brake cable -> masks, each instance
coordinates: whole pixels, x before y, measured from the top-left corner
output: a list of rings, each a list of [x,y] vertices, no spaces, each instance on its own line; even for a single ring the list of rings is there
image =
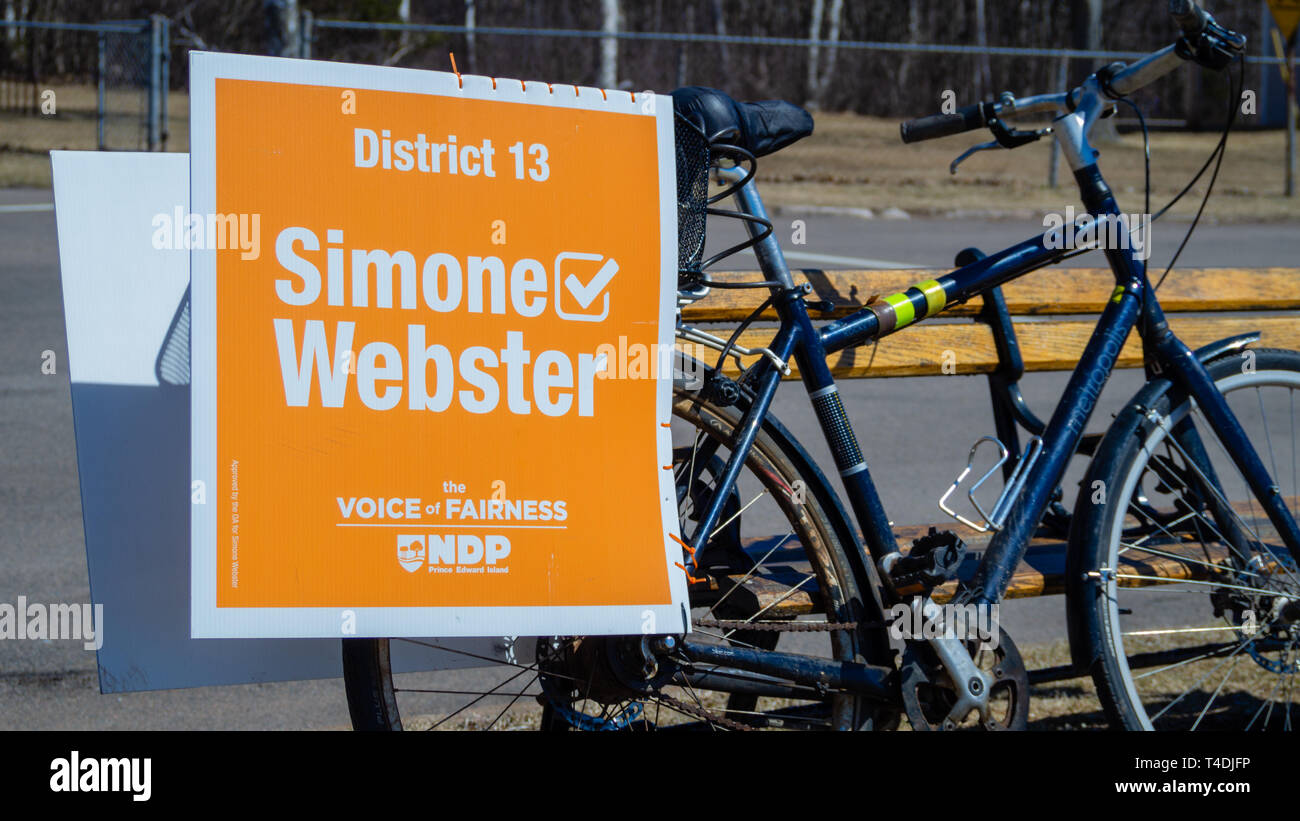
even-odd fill
[[[1230,85],[1229,108],[1224,129],[1217,144],[1201,167],[1180,192],[1176,195],[1157,212],[1151,215],[1150,223],[1158,221],[1191,190],[1213,163],[1215,167],[1198,211],[1182,242],[1168,266],[1152,290],[1158,289],[1170,272],[1197,225],[1213,188],[1224,155],[1228,138],[1236,117],[1237,105],[1244,82],[1244,69],[1238,60],[1239,69],[1237,86],[1233,89]],[[1149,134],[1144,117],[1132,101],[1125,97],[1117,99],[1131,106],[1137,114],[1143,131],[1146,184],[1145,209],[1149,214],[1150,198]],[[1089,252],[1094,248],[1081,248],[1061,256],[1060,262]]]
[[[1198,224],[1209,198],[1220,170],[1223,158],[1226,153],[1226,143],[1236,117],[1238,103],[1244,83],[1244,61],[1238,58],[1238,82],[1235,88],[1229,83],[1229,108],[1223,133],[1216,149],[1217,156],[1214,169],[1199,207],[1194,218],[1176,252],[1153,290],[1158,290],[1178,259]],[[1195,178],[1178,196],[1181,197],[1195,182]],[[1171,207],[1178,198],[1174,199],[1161,213]],[[1198,176],[1204,171],[1204,166]]]

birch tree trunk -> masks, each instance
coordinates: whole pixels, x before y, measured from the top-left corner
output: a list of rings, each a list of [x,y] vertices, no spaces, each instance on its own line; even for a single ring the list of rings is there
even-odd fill
[[[467,70],[474,74],[478,73],[476,61],[476,38],[475,34],[476,22],[476,13],[475,0],[465,0],[464,26],[468,29],[466,34],[467,62]]]
[[[908,0],[908,18],[907,41],[911,45],[919,42],[920,22],[920,12],[918,0]],[[901,58],[898,78],[898,87],[906,94],[914,61],[914,54],[910,52],[904,52]]]
[[[601,39],[601,62],[600,82],[603,88],[616,88],[618,77],[618,40],[612,36],[606,36]],[[603,32],[608,35],[618,34],[620,13],[619,0],[603,0],[602,4],[603,14]]]
[[[1075,48],[1083,50],[1100,50],[1102,46],[1102,0],[1072,0],[1071,10],[1072,40]],[[1096,121],[1091,133],[1094,140],[1101,142],[1114,142],[1118,140],[1118,133],[1115,127],[1113,117]],[[1086,67],[1095,64],[1096,59],[1079,63]],[[1185,72],[1185,75],[1196,75],[1200,72]]]
[[[715,34],[719,36],[726,36],[727,32],[724,13],[721,0],[711,0],[710,7],[714,25]],[[730,68],[729,49],[727,43],[718,43],[721,75],[730,79]]]
[[[977,82],[977,96],[981,99],[988,99],[992,94],[991,70],[987,53],[983,53],[976,56],[977,64],[976,78]],[[976,44],[981,48],[987,48],[988,44],[987,35],[987,22],[985,10],[985,0],[975,0],[976,34]]]
[[[817,43],[809,44],[807,64],[806,98],[809,106],[815,106],[819,85],[819,63],[820,49]],[[820,41],[824,11],[824,0],[813,0],[812,15],[808,38],[813,41]]]
[[[826,95],[833,77],[836,65],[838,53],[837,43],[840,38],[840,34],[844,3],[843,0],[832,0],[828,38],[830,44],[825,67],[818,84],[817,101],[819,105],[824,104]]]
[[[824,95],[833,76],[838,51],[836,45],[839,39],[843,9],[843,0],[832,0],[829,14],[828,31],[824,41],[829,43],[824,66],[821,61],[821,49],[819,45],[810,45],[809,50],[807,107],[818,108],[824,103]],[[810,28],[810,39],[822,40],[822,34],[824,7],[822,0],[816,0],[813,10],[813,19]]]

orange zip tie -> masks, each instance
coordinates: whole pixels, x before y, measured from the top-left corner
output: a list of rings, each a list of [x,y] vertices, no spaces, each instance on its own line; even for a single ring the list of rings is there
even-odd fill
[[[680,538],[675,535],[670,533],[669,536],[686,550],[692,558],[695,556],[696,550],[688,545]]]
[[[496,90],[497,86],[497,80],[494,76],[492,79],[491,77],[492,86],[493,90]]]
[[[449,52],[449,56],[452,68],[458,79],[458,87],[463,89],[463,79],[457,67],[453,52]]]
[[[689,572],[686,572],[685,566],[679,562],[674,563],[678,568],[682,569],[690,583],[703,583],[707,582],[707,579],[693,577]]]
[[[574,87],[575,91],[575,97],[580,97],[580,93],[579,88],[575,83]]]
[[[601,90],[602,96],[604,100],[607,100],[607,96],[606,91],[602,88]]]

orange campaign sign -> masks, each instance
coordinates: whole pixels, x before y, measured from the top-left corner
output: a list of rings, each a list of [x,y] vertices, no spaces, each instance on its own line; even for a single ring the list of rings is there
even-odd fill
[[[191,197],[192,296],[193,462],[196,497],[192,517],[192,634],[200,637],[556,635],[685,631],[686,592],[680,554],[669,428],[676,271],[675,179],[671,99],[661,96],[372,66],[199,53],[192,56]],[[650,352],[657,367],[632,373],[615,365],[630,350]],[[201,242],[203,231],[243,231],[239,242]]]

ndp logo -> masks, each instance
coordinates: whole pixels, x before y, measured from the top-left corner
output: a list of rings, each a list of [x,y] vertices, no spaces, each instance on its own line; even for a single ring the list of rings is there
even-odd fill
[[[428,573],[508,573],[508,568],[500,563],[510,555],[511,547],[509,539],[503,535],[486,535],[482,537],[470,534],[427,535],[421,534],[398,534],[396,543],[398,564],[407,572],[415,573],[427,564]]]

